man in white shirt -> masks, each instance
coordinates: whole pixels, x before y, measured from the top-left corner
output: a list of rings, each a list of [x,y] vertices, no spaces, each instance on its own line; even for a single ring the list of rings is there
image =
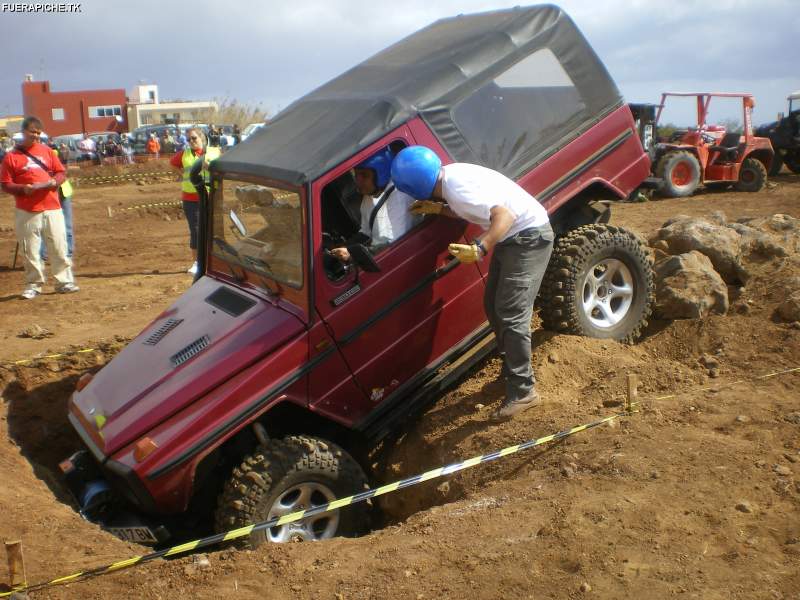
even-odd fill
[[[78,142],[77,147],[82,154],[85,160],[94,160],[96,153],[96,144],[94,140],[87,135],[89,134],[84,134],[84,138]]]
[[[487,232],[471,244],[451,243],[448,251],[462,262],[474,262],[493,252],[484,296],[484,306],[488,320],[496,336],[499,351],[503,357],[503,373],[506,379],[506,398],[494,415],[496,420],[504,420],[540,403],[531,363],[531,346],[530,323],[534,303],[552,251],[554,236],[546,210],[529,194],[512,180],[497,172],[479,165],[456,163],[444,166],[434,151],[422,146],[410,146],[399,153],[393,162],[391,176],[397,188],[416,199],[411,211],[416,214],[435,214],[462,219],[479,225]]]
[[[390,173],[393,155],[388,148],[373,155],[354,168],[356,189],[363,195],[360,207],[360,226],[359,233],[363,240],[368,242],[372,250],[378,250],[402,236],[417,223],[420,218],[408,211],[415,200],[396,189],[391,193],[377,213],[371,227],[370,216],[381,194],[390,183]],[[345,246],[331,249],[331,254],[343,262],[350,261],[350,254]]]

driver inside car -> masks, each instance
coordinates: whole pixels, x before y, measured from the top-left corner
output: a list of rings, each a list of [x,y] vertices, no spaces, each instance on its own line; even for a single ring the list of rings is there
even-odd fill
[[[403,235],[417,223],[420,217],[408,212],[415,199],[395,188],[377,212],[370,227],[370,218],[382,193],[390,183],[390,174],[393,157],[392,151],[386,148],[373,155],[354,168],[355,185],[362,198],[360,206],[360,230],[346,243],[351,244],[364,243],[374,250],[384,247]],[[331,249],[330,254],[344,263],[350,262],[351,257],[346,245]]]

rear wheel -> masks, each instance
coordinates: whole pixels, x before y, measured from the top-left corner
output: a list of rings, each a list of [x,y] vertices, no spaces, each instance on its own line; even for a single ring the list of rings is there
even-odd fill
[[[797,149],[793,150],[788,150],[783,158],[784,162],[789,170],[796,174],[800,174],[800,150]]]
[[[741,165],[739,173],[739,178],[735,186],[738,191],[747,192],[758,192],[765,186],[767,179],[767,171],[764,165],[759,160],[752,158],[746,158]]]
[[[598,338],[609,338],[632,343],[647,325],[654,298],[652,258],[643,241],[630,231],[610,225],[595,224],[583,226],[569,232],[557,240],[542,286],[542,305],[541,316],[545,327],[552,330]]]
[[[333,443],[306,436],[290,436],[283,439],[271,440],[236,468],[220,495],[215,521],[217,531],[222,532],[320,506],[341,498],[363,491],[367,483],[363,470],[346,452]],[[365,532],[368,519],[366,503],[360,503],[298,521],[256,532],[249,537],[249,547],[255,547],[265,542],[312,541],[339,536],[352,536]]]
[[[690,196],[698,187],[701,177],[700,165],[696,157],[688,151],[672,151],[660,158],[656,167],[656,175],[661,178],[659,189],[662,194],[671,197],[683,197]]]

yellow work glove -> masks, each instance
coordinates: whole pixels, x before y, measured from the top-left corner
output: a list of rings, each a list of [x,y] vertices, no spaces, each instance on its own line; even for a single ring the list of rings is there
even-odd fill
[[[409,212],[416,215],[421,215],[430,214],[437,215],[441,213],[444,205],[438,202],[426,200],[417,200],[409,207]]]
[[[448,247],[449,253],[458,259],[461,263],[472,263],[481,259],[483,255],[477,244],[463,244],[451,243]]]

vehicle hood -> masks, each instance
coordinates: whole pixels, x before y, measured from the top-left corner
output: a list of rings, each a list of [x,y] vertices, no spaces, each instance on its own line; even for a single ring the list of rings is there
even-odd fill
[[[87,387],[73,395],[70,410],[98,445],[98,449],[105,457],[137,439],[163,421],[303,331],[305,327],[298,318],[278,305],[260,299],[204,276],[143,331],[108,364],[99,371]]]

